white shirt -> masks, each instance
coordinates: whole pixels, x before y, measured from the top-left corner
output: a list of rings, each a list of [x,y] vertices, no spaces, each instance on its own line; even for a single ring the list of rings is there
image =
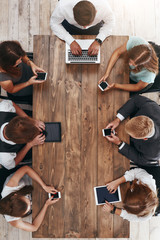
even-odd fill
[[[0,164],[4,166],[5,168],[10,169],[14,168],[15,167],[15,163],[14,159],[15,159],[17,155],[16,153],[12,153],[0,152]],[[8,100],[2,100],[4,101],[0,102],[0,112],[11,112],[15,113],[16,111],[13,105],[12,101]],[[8,123],[5,123],[1,126],[0,131],[0,137],[1,141],[5,142],[12,145],[15,144],[14,142],[6,140],[3,135],[3,130],[5,126]]]
[[[3,189],[1,193],[2,197],[2,199],[11,193],[19,190],[25,186],[27,185],[31,185],[32,183],[32,182],[28,175],[24,175],[23,177],[18,184],[18,186],[12,187],[6,186],[6,185],[10,179],[13,175],[13,174],[8,177],[7,178],[4,184],[4,185]],[[4,215],[5,218],[7,222],[15,221],[16,220],[20,219],[20,217],[15,217],[7,215]]]
[[[74,6],[81,0],[60,0],[57,4],[57,5],[52,15],[50,20],[50,24],[51,28],[55,35],[56,35],[61,39],[65,41],[70,45],[74,40],[74,39],[65,29],[62,25],[63,20],[65,19],[71,24],[81,29],[85,28],[81,26],[74,20],[73,10]],[[96,15],[94,20],[90,26],[89,27],[93,26],[97,24],[103,20],[104,21],[104,25],[100,28],[99,34],[97,35],[97,39],[98,38],[102,41],[112,33],[112,29],[115,23],[115,18],[111,9],[107,1],[108,0],[88,0],[95,6],[96,12],[97,10]]]
[[[140,181],[148,186],[153,192],[157,194],[156,185],[156,184],[155,180],[154,180],[152,175],[148,174],[144,169],[138,168],[136,168],[125,172],[124,176],[126,180],[126,182],[129,181],[134,181],[132,180],[137,179],[139,183]],[[127,219],[129,221],[133,221],[137,222],[144,221],[151,219],[152,215],[152,214],[143,217],[139,217],[136,215],[128,213],[127,211],[122,209],[121,215],[120,215],[123,219]]]

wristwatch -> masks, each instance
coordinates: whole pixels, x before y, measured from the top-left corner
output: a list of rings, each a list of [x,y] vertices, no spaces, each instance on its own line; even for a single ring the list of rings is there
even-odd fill
[[[113,210],[110,211],[111,214],[115,214],[116,208],[116,206],[114,206]]]
[[[116,145],[118,146],[119,149],[123,143],[123,141],[121,141],[120,144]]]
[[[95,41],[97,41],[101,46],[102,42],[99,38],[98,38],[96,38]]]

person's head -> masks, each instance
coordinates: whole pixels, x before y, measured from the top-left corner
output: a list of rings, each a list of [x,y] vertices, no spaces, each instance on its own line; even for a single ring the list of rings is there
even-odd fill
[[[139,116],[132,118],[126,123],[125,127],[125,131],[132,137],[136,139],[146,139],[151,136],[152,136],[155,130],[154,126],[154,122],[148,117],[142,115],[140,116]]]
[[[154,193],[147,185],[143,184],[140,181],[138,184],[137,179],[135,179],[130,187],[127,191],[123,202],[123,208],[129,213],[137,215],[139,217],[147,216],[147,215],[151,214],[153,215],[157,206],[158,206],[158,199],[157,194]]]
[[[4,71],[12,76],[19,76],[20,72],[19,68],[17,68],[17,65],[21,63],[21,59],[24,55],[25,57],[25,52],[22,48],[19,42],[17,41],[5,41],[1,43],[0,44],[0,66]]]
[[[80,1],[74,6],[73,11],[73,13],[75,21],[81,26],[86,26],[90,25],[93,21],[95,17],[96,13],[96,10],[94,6],[91,2],[87,1]]]
[[[33,140],[36,136],[40,134],[40,133],[39,129],[35,126],[35,123],[33,119],[26,117],[15,116],[6,126],[5,129],[5,135],[9,140],[14,142],[18,144],[24,144],[29,142]]]
[[[129,65],[134,67],[135,69],[131,70],[134,72],[138,72],[141,71],[142,68],[145,68],[154,73],[158,74],[159,65],[158,58],[156,54],[154,49],[153,48],[150,44],[146,45],[139,45],[134,47],[129,50],[127,54],[129,63]]]
[[[0,200],[0,214],[5,214],[10,216],[19,217],[24,217],[31,209],[31,207],[30,200],[25,197],[26,195],[31,193],[33,189],[34,188],[30,185],[31,186],[25,186],[21,189],[17,191],[10,194],[4,198]]]

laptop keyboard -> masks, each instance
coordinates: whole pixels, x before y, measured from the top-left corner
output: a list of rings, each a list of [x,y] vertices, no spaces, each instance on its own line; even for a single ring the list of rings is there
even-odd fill
[[[96,62],[98,58],[97,54],[96,56],[88,56],[88,50],[82,50],[82,55],[79,56],[73,55],[71,51],[68,51],[68,60],[71,62],[77,62],[77,63],[81,62],[85,63],[86,61],[86,63],[91,62]]]

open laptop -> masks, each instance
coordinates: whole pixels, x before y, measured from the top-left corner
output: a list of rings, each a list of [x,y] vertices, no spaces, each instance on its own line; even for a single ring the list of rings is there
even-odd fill
[[[70,48],[70,47],[66,42],[66,64],[100,64],[100,49],[97,56],[88,56],[88,50],[89,46],[93,43],[95,39],[87,39],[79,40],[81,39],[76,39],[76,42],[80,45],[82,50],[82,54],[81,56],[77,56],[72,54]]]

